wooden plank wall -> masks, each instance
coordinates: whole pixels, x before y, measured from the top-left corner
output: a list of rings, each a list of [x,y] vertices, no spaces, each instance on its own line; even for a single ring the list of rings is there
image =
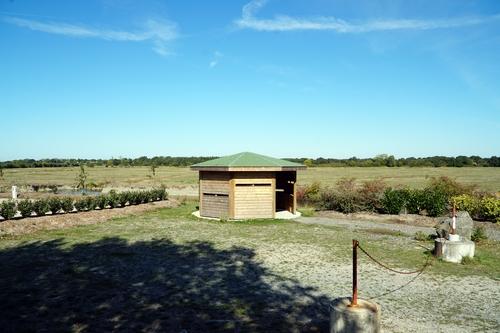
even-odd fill
[[[204,194],[203,197],[203,205],[202,203],[203,209],[202,216],[221,218],[229,218],[229,197],[226,195],[210,195]]]
[[[200,213],[202,216],[223,218],[229,218],[230,216],[229,208],[230,180],[231,175],[227,172],[200,172]]]
[[[275,205],[275,180],[273,172],[261,172],[257,173],[247,172],[239,172],[234,174],[234,218],[238,219],[253,218],[270,218],[274,217]],[[238,186],[238,184],[247,185],[245,186]]]

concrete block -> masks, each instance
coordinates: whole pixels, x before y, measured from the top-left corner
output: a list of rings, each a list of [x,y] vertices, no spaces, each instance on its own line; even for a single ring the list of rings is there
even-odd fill
[[[366,333],[376,333],[380,332],[381,312],[379,304],[358,299],[358,306],[350,307],[351,299],[352,298],[346,297],[344,298],[338,298],[332,302],[330,312],[330,333],[345,333],[349,332]]]
[[[456,263],[461,263],[463,258],[466,257],[473,258],[475,251],[475,244],[473,241],[462,239],[458,241],[450,241],[443,238],[437,238],[435,241],[435,252],[436,256],[441,257],[444,261]]]

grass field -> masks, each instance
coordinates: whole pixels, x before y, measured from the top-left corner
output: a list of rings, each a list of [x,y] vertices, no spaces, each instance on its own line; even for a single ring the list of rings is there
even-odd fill
[[[382,178],[390,185],[400,184],[415,187],[420,187],[424,186],[429,177],[446,175],[453,178],[460,182],[467,184],[477,184],[480,189],[490,191],[500,191],[500,168],[387,168],[383,167],[365,168],[339,168],[323,167],[319,168],[309,168],[298,173],[298,184],[307,184],[317,180],[325,185],[333,185],[339,179],[343,177],[356,177],[359,181]],[[197,172],[192,171],[188,168],[168,167],[159,167],[156,171],[156,176],[152,176],[151,170],[147,167],[117,167],[113,168],[96,167],[87,169],[88,180],[102,187],[149,187],[158,184],[163,184],[169,187],[193,185],[197,184]],[[26,169],[5,169],[3,178],[0,182],[0,187],[8,188],[12,185],[49,184],[75,186],[79,168],[28,168]]]
[[[177,208],[156,210],[139,216],[118,218],[102,223],[0,239],[0,326],[7,331],[60,331],[87,332],[97,331],[252,332],[272,331],[277,332],[320,332],[328,329],[328,304],[334,298],[349,295],[351,286],[351,239],[355,236],[368,251],[391,266],[411,270],[421,267],[428,257],[424,248],[432,245],[406,237],[317,225],[306,225],[288,221],[271,220],[233,223],[198,220],[191,216],[195,203],[189,203]],[[364,299],[374,297],[383,308],[382,327],[385,332],[432,331],[493,331],[499,324],[498,286],[500,253],[498,243],[484,243],[477,247],[476,259],[465,265],[457,265],[436,261],[419,277],[397,275],[381,270],[365,257],[360,257],[360,296]]]

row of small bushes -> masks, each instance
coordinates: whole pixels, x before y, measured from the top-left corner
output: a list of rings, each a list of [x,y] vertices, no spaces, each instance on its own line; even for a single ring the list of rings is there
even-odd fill
[[[127,205],[136,205],[153,201],[165,200],[167,197],[167,193],[163,187],[146,191],[129,191],[117,193],[114,189],[107,194],[95,196],[85,196],[76,200],[71,197],[54,197],[43,199],[34,200],[26,199],[16,202],[11,200],[0,203],[0,215],[5,219],[13,219],[18,210],[22,217],[29,217],[34,213],[38,216],[42,216],[49,212],[53,214],[62,213],[79,212],[93,210],[97,208],[102,209],[109,208],[124,207]]]
[[[323,187],[317,182],[305,187],[298,188],[297,199],[301,204],[310,205],[318,209],[334,210],[345,213],[352,213],[362,211],[369,211],[390,214],[408,213],[432,216],[440,216],[450,209],[454,199],[457,203],[459,209],[469,210],[470,206],[466,206],[467,199],[459,202],[455,198],[474,198],[479,195],[485,196],[477,192],[474,187],[461,184],[447,177],[430,178],[426,187],[422,189],[415,189],[387,186],[384,181],[380,179],[362,182],[359,186],[354,178],[344,178],[339,180],[334,187]],[[479,201],[482,207],[477,215],[474,210],[468,212],[474,217],[480,216],[484,219],[494,221],[500,219],[500,199],[491,196],[487,196]],[[472,201],[475,206],[476,201]]]

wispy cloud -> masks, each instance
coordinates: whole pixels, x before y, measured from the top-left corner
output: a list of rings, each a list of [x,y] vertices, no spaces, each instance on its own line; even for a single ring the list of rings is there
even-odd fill
[[[223,55],[221,52],[217,51],[215,51],[213,55],[212,59],[209,63],[209,67],[212,68],[216,67],[219,63],[220,59],[224,56]]]
[[[259,31],[282,31],[305,30],[328,30],[340,33],[358,33],[379,31],[400,30],[425,30],[462,27],[482,24],[491,21],[500,20],[500,15],[483,16],[430,20],[408,19],[383,19],[355,22],[351,22],[334,17],[296,18],[284,15],[277,15],[271,19],[262,19],[255,16],[259,10],[266,4],[267,0],[253,0],[245,5],[242,9],[242,14],[241,18],[235,21],[236,25],[241,28],[251,29]]]
[[[131,31],[110,30],[95,28],[85,26],[49,21],[51,22],[45,22],[8,16],[3,18],[3,21],[20,27],[42,32],[80,38],[94,38],[112,41],[122,41],[136,42],[151,41],[153,44],[152,50],[163,56],[170,54],[168,43],[178,38],[178,32],[175,23],[168,21],[149,20],[144,23],[142,31]]]

